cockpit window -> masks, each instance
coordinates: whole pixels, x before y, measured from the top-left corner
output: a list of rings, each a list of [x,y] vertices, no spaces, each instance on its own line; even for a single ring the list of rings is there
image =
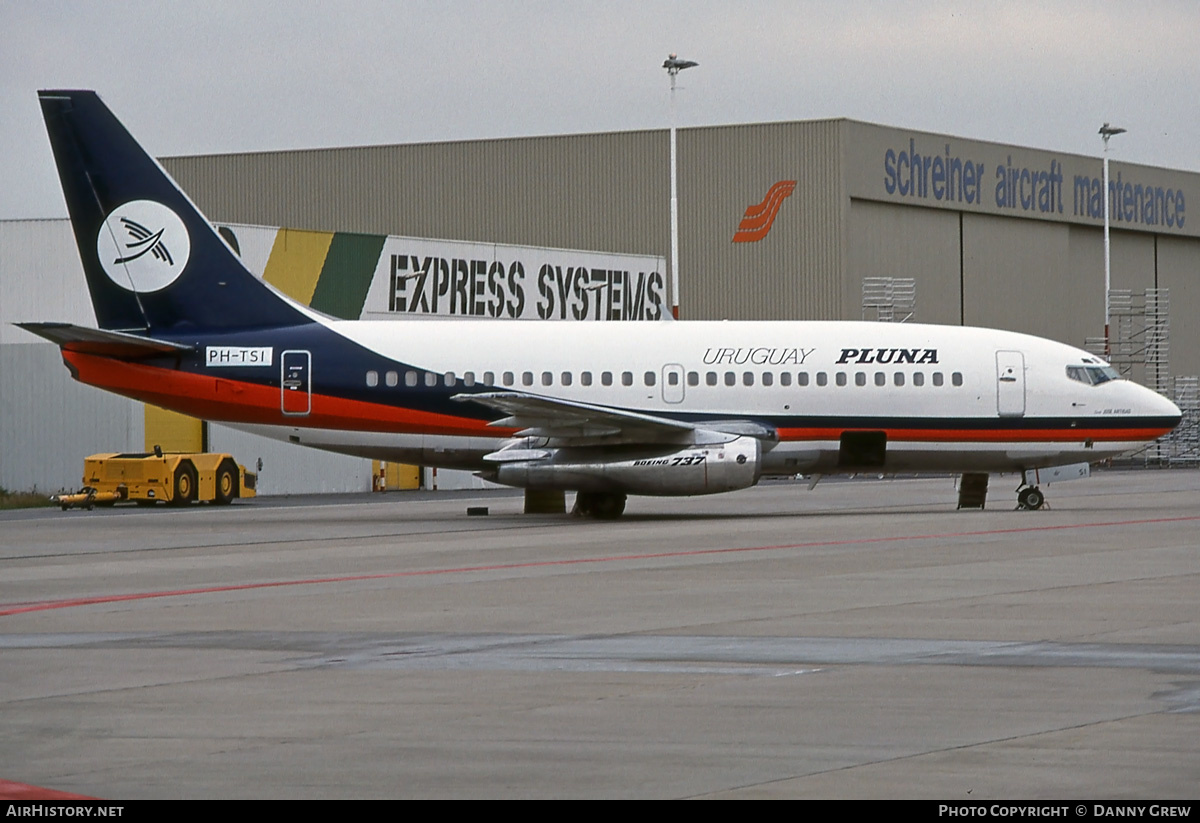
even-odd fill
[[[1066,370],[1068,378],[1089,385],[1098,385],[1113,380],[1120,379],[1120,374],[1112,366],[1067,366]]]

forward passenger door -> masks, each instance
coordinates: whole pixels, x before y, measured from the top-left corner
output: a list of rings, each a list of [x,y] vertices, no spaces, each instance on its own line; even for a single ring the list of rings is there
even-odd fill
[[[1022,417],[1025,412],[1025,367],[1023,353],[1014,351],[997,351],[996,356],[997,380],[997,399],[998,413],[1000,417]]]

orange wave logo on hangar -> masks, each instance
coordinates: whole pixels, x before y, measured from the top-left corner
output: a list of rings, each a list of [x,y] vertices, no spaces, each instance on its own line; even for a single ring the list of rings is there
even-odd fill
[[[795,180],[782,180],[771,186],[762,202],[748,206],[731,242],[736,243],[758,242],[768,234],[784,199],[790,196],[796,185]]]

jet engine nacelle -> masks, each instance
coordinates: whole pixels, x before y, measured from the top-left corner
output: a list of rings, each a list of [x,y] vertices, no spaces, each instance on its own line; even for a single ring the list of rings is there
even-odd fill
[[[610,447],[570,448],[558,449],[542,459],[507,460],[480,476],[507,485],[524,488],[595,492],[609,492],[661,496],[710,494],[746,488],[756,484],[761,474],[761,444],[757,438],[742,436],[724,443],[683,447],[652,448]]]

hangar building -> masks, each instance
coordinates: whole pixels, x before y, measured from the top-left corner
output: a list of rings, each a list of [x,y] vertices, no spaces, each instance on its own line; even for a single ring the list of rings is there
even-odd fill
[[[1200,174],[1112,161],[1107,197],[1100,158],[1005,145],[839,119],[681,129],[679,134],[680,316],[686,319],[862,319],[866,279],[910,279],[916,284],[916,322],[988,326],[1026,332],[1078,345],[1104,334],[1103,208],[1110,208],[1112,289],[1130,291],[1133,311],[1150,302],[1164,321],[1169,293],[1169,348],[1161,347],[1156,374],[1134,364],[1130,376],[1163,389],[1169,376],[1200,374],[1200,326],[1190,320],[1200,309],[1200,216],[1187,215],[1187,203],[1200,203]],[[668,131],[648,131],[166,158],[161,162],[214,222],[342,234],[395,235],[654,256],[669,254]],[[42,488],[74,485],[82,456],[90,449],[141,449],[145,425],[137,405],[70,383],[53,347],[7,325],[20,319],[90,322],[78,260],[65,221],[0,222],[0,322],[0,487],[26,488],[32,475]],[[278,470],[273,492],[364,489],[370,485],[369,463],[282,446],[268,463]],[[542,301],[556,288],[530,275],[523,284],[527,300]],[[596,285],[585,267],[564,293],[576,300]],[[244,442],[223,432],[209,446],[224,449]],[[103,445],[86,427],[103,429]]]
[[[918,322],[988,326],[1026,332],[1081,346],[1104,331],[1103,183],[1101,158],[983,142],[840,119],[684,129],[679,132],[680,304],[683,319],[861,319],[864,277],[914,278],[918,291]],[[212,219],[245,223],[662,255],[669,254],[668,131],[631,132],[214,156],[169,158],[163,163]],[[1112,289],[1169,289],[1172,316],[1189,319],[1200,306],[1200,218],[1186,214],[1188,201],[1200,196],[1200,174],[1110,162]],[[1171,371],[1176,374],[1200,374],[1200,325],[1178,321],[1171,326]],[[761,207],[758,229],[738,227]]]

